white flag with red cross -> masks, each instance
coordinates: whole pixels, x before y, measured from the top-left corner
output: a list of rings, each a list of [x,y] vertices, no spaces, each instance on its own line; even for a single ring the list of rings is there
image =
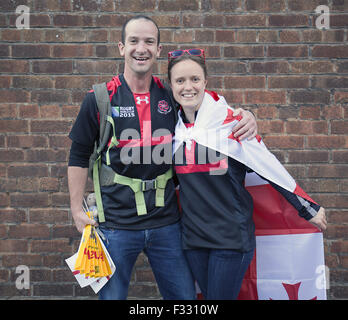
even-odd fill
[[[264,180],[254,173],[246,175],[246,188],[253,197],[254,205],[253,219],[255,223],[256,245],[255,255],[246,273],[238,299],[249,300],[326,300],[326,282],[323,241],[323,234],[315,227],[297,215],[297,211],[289,204],[287,200]]]

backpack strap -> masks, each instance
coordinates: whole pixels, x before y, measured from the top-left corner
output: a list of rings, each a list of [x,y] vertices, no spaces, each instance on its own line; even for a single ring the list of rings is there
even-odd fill
[[[164,87],[168,93],[169,98],[172,106],[173,106],[175,119],[175,123],[177,123],[178,119],[178,115],[179,105],[175,100],[173,96],[173,93],[171,88],[167,82],[166,81],[162,81]]]
[[[104,213],[101,196],[99,177],[99,169],[101,165],[101,153],[107,144],[109,137],[111,129],[111,123],[107,120],[111,115],[111,107],[109,94],[107,88],[106,83],[101,83],[93,85],[93,89],[95,96],[99,113],[100,122],[99,139],[99,143],[96,141],[94,150],[93,155],[90,160],[90,167],[91,173],[90,175],[93,180],[94,190],[96,197],[96,201],[98,212],[98,219],[100,223],[105,222],[105,218]]]

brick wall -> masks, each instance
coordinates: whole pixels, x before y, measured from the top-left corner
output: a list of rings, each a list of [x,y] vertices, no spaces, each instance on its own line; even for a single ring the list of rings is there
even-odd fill
[[[156,72],[163,77],[166,71],[166,55],[169,50],[178,47],[200,47],[206,49],[209,74],[209,88],[223,94],[230,103],[252,108],[257,116],[260,133],[268,145],[307,192],[327,209],[329,225],[325,235],[326,264],[330,269],[330,299],[348,299],[348,223],[348,44],[348,0],[175,0],[102,0],[2,0],[0,4],[0,162],[0,298],[86,298],[95,297],[92,290],[79,288],[63,260],[76,252],[79,236],[72,223],[67,186],[66,167],[70,142],[67,135],[76,116],[83,97],[92,84],[106,80],[122,70],[123,66],[117,48],[121,27],[126,18],[135,13],[144,13],[153,17],[160,25],[163,50]],[[160,298],[158,291],[145,257],[141,255],[137,261],[129,293],[131,298]],[[330,7],[330,30],[320,30],[315,27],[316,14],[315,9],[320,3]],[[30,9],[30,29],[17,30],[15,9],[19,5],[27,5]],[[30,271],[30,289],[16,289],[16,268],[20,265],[28,266]]]

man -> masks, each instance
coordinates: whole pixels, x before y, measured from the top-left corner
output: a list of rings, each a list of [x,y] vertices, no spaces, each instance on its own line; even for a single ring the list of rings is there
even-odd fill
[[[107,249],[116,266],[116,272],[100,291],[100,299],[126,299],[132,270],[139,253],[143,250],[148,258],[161,293],[164,299],[195,299],[194,283],[181,249],[181,238],[180,219],[170,163],[156,163],[149,157],[159,145],[168,146],[171,151],[172,136],[175,126],[174,106],[171,106],[168,92],[158,78],[152,76],[153,67],[161,51],[159,28],[154,21],[144,16],[138,16],[129,20],[123,25],[122,40],[118,45],[119,51],[125,62],[124,73],[115,77],[107,84],[112,108],[112,113],[118,144],[104,150],[102,154],[102,170],[107,170],[119,182],[115,184],[101,184],[102,201],[105,214],[105,221],[100,227],[106,238]],[[88,173],[88,160],[99,133],[99,122],[95,96],[93,92],[89,92],[84,99],[78,116],[69,136],[72,140],[68,171],[68,178],[72,215],[77,229],[82,232],[86,224],[97,225],[94,221],[88,218],[81,207]],[[240,110],[244,118],[234,134],[242,138],[256,135],[256,121],[250,112]],[[123,148],[131,146],[131,153],[136,153],[141,161],[137,163],[123,161]],[[122,134],[127,128],[139,133],[139,137],[130,139]],[[139,191],[132,187],[140,180],[146,187]],[[159,131],[170,133],[154,137],[154,133]],[[162,194],[157,183],[162,178]]]

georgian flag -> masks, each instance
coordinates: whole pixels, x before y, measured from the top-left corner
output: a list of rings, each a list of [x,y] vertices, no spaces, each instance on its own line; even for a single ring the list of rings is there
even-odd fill
[[[288,202],[285,198],[264,180],[254,173],[246,175],[246,188],[253,197],[254,207],[253,218],[255,223],[256,249],[254,257],[245,275],[238,299],[249,300],[326,300],[326,280],[323,243],[323,235],[317,228],[299,216],[297,212]]]
[[[326,299],[326,286],[323,241],[322,233],[311,224],[299,216],[297,212],[280,193],[270,186],[266,179],[297,195],[299,200],[303,199],[315,203],[299,186],[283,166],[267,148],[259,136],[249,141],[245,140],[240,141],[233,136],[232,129],[240,120],[241,116],[234,116],[233,109],[229,107],[225,99],[214,92],[206,91],[202,104],[197,114],[194,126],[187,128],[183,122],[179,110],[179,120],[176,127],[173,146],[173,155],[184,141],[189,150],[193,140],[199,144],[224,154],[244,164],[255,172],[246,176],[246,188],[253,197],[254,205],[253,219],[255,223],[256,249],[254,258],[245,276],[240,293],[239,299],[292,299],[297,300]]]

